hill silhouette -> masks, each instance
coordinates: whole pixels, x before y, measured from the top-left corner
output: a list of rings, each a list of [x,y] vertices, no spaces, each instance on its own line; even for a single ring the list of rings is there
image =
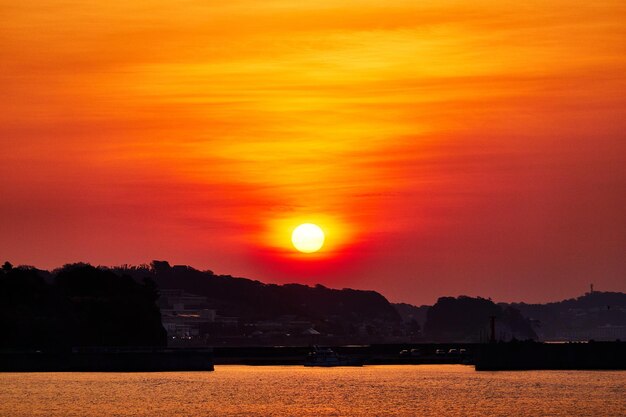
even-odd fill
[[[523,317],[519,310],[509,306],[499,306],[489,299],[461,296],[456,298],[452,297],[442,297],[428,310],[424,330],[425,336],[430,340],[445,342],[453,342],[460,341],[473,342],[486,341],[489,336],[489,328],[490,318],[494,317],[497,323],[496,338],[501,339],[537,339],[536,335],[529,320]]]
[[[164,345],[167,340],[159,306],[166,309],[170,323],[187,325],[195,321],[197,333],[207,344],[214,337],[233,337],[246,338],[273,333],[278,337],[315,335],[338,337],[370,343],[385,341],[476,342],[488,339],[490,317],[496,317],[496,338],[501,339],[535,339],[548,340],[571,337],[612,337],[626,327],[626,294],[592,292],[577,298],[548,304],[496,303],[488,299],[467,297],[442,297],[432,306],[415,307],[409,304],[392,304],[379,292],[350,289],[332,289],[321,285],[311,286],[296,284],[277,285],[205,271],[182,265],[171,265],[165,261],[153,261],[150,265],[109,267],[96,267],[81,263],[68,265],[50,272],[26,266],[14,267],[7,262],[0,270],[0,325],[3,330],[0,348],[23,348],[85,346],[117,346]],[[202,300],[202,306],[165,305],[159,293],[181,293],[188,299]]]
[[[183,289],[189,292],[207,297],[209,304],[223,315],[239,317],[243,320],[265,320],[286,315],[291,315],[317,322],[331,322],[348,326],[375,320],[383,322],[400,323],[400,316],[384,296],[374,291],[347,289],[333,289],[320,285],[312,287],[299,284],[266,284],[258,281],[226,275],[217,275],[210,271],[200,271],[188,266],[171,266],[166,261],[153,261],[151,266],[111,269],[119,274],[127,274],[138,279],[148,278],[154,281],[160,290],[171,289]]]
[[[0,327],[2,331],[0,348],[67,348],[73,346],[157,346],[166,344],[166,334],[161,322],[160,312],[156,304],[158,294],[154,283],[147,281],[140,283],[126,275],[118,275],[110,271],[83,264],[68,265],[51,272],[25,267],[14,268],[7,262],[0,270]]]
[[[509,305],[519,310],[522,314],[535,322],[543,339],[557,339],[598,338],[611,339],[611,333],[606,333],[606,330],[626,328],[626,294],[619,292],[605,292],[593,291],[579,297],[551,303],[543,304],[513,303]],[[613,337],[623,339],[626,329]]]

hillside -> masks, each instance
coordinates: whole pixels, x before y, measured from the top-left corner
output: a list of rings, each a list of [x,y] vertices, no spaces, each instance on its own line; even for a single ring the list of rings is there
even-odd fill
[[[424,329],[424,333],[428,340],[443,342],[456,342],[460,341],[473,342],[488,341],[490,336],[489,324],[492,316],[495,320],[495,338],[499,340],[508,340],[514,338],[524,340],[537,338],[529,319],[523,317],[520,311],[510,306],[498,305],[487,299],[461,296],[456,298],[452,297],[441,297],[434,306],[428,309]]]
[[[574,340],[591,338],[608,340],[626,337],[626,294],[619,292],[603,292],[593,291],[576,298],[544,304],[513,303],[509,305],[517,309],[526,317],[534,321],[541,340],[547,340],[570,339]]]
[[[283,285],[267,284],[244,278],[238,278],[227,275],[216,275],[210,271],[200,271],[188,266],[171,266],[165,261],[156,261],[149,267],[113,269],[119,273],[128,274],[138,279],[149,277],[156,283],[159,289],[183,289],[188,292],[206,297],[209,305],[221,315],[238,317],[243,321],[259,321],[287,315],[295,316],[315,322],[328,320],[354,324],[373,321],[400,323],[401,317],[385,297],[376,292],[350,289],[332,289],[319,285],[312,287],[299,284],[287,284]]]
[[[2,346],[89,345],[113,345],[164,344],[166,330],[169,343],[173,340],[203,343],[309,343],[312,339],[350,343],[382,343],[416,341],[483,341],[488,338],[490,317],[496,317],[497,339],[582,340],[626,340],[626,294],[615,292],[591,292],[577,298],[545,304],[495,303],[488,299],[465,297],[441,297],[434,306],[414,306],[404,303],[392,304],[381,294],[371,291],[290,284],[278,285],[204,271],[181,265],[171,266],[167,261],[154,261],[148,266],[95,267],[85,264],[67,265],[51,272],[25,266],[14,268],[7,261],[0,271],[0,320],[5,336]]]
[[[166,334],[161,322],[161,317],[156,302],[158,295],[154,286],[149,282],[139,282],[126,275],[120,276],[109,271],[84,264],[67,265],[51,273],[30,267],[14,267],[7,261],[0,270],[0,326],[2,333],[0,348],[68,348],[74,346],[122,346],[165,345]]]

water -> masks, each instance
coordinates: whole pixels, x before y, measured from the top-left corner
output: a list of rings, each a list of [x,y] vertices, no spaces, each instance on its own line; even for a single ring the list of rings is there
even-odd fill
[[[217,366],[215,372],[142,373],[0,373],[0,416],[231,416],[438,416],[626,416],[626,371],[537,371],[515,372],[474,372],[473,367],[458,365],[368,366],[361,368],[313,368],[278,366],[269,367]]]

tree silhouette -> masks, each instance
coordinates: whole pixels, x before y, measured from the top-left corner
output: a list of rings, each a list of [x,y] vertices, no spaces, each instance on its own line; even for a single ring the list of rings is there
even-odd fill
[[[0,272],[0,326],[3,330],[3,336],[0,340],[0,347],[27,348],[59,348],[73,346],[110,346],[165,345],[166,335],[161,323],[160,314],[156,302],[158,295],[154,283],[147,282],[140,284],[127,275],[119,276],[112,272],[85,264],[67,265],[53,273],[51,284],[45,281],[46,272],[30,268],[7,268],[5,264]]]

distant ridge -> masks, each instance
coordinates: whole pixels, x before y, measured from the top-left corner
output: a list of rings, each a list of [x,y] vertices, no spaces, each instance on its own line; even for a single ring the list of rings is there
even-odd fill
[[[525,316],[536,322],[541,340],[586,340],[590,339],[601,340],[626,340],[626,293],[618,292],[608,292],[592,291],[578,297],[557,302],[542,304],[510,303],[509,305],[517,309]]]
[[[360,343],[447,342],[477,342],[486,340],[491,317],[496,317],[498,337],[502,340],[518,339],[559,340],[626,340],[626,293],[591,291],[579,297],[545,304],[498,303],[479,297],[442,297],[432,306],[414,306],[406,303],[392,304],[378,292],[345,288],[333,289],[320,285],[310,286],[299,284],[268,284],[249,279],[216,274],[183,265],[171,265],[166,261],[154,261],[149,265],[107,267],[76,263],[49,272],[28,266],[14,267],[7,261],[0,271],[0,296],[4,300],[0,315],[0,322],[13,339],[24,346],[35,346],[43,343],[132,345],[137,343],[164,344],[164,330],[165,320],[160,312],[167,312],[170,322],[193,323],[197,335],[230,338],[273,338],[274,343],[326,337],[350,342],[356,340]],[[178,301],[176,307],[158,292],[166,294],[184,292],[183,298],[202,300],[202,305],[189,307]],[[144,323],[151,323],[148,330]]]
[[[148,277],[152,279],[160,289],[181,289],[207,297],[210,303],[223,314],[235,316],[245,319],[267,319],[281,315],[295,315],[318,321],[328,320],[340,317],[346,324],[372,320],[395,322],[401,322],[400,315],[384,296],[377,292],[351,289],[332,289],[321,285],[311,286],[299,284],[266,284],[259,281],[227,275],[216,275],[211,271],[200,271],[188,266],[172,265],[165,261],[153,261],[150,267],[110,268],[120,274],[127,274],[139,280]]]

